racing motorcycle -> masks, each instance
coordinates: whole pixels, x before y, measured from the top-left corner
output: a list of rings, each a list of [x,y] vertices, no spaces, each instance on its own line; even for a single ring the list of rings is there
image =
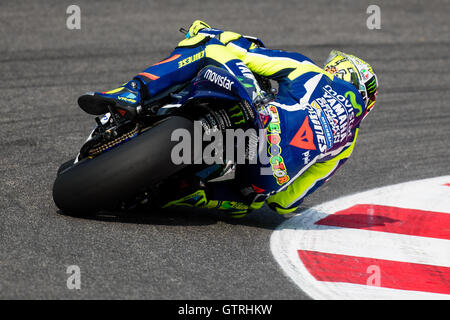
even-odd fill
[[[249,84],[242,78],[237,78],[226,70],[213,66],[206,66],[190,81],[174,86],[144,102],[136,108],[115,103],[99,96],[94,109],[84,111],[97,116],[95,126],[75,158],[66,162],[59,167],[53,187],[53,199],[59,210],[76,215],[84,215],[106,210],[125,210],[144,204],[160,207],[176,195],[178,188],[187,181],[191,183],[201,176],[201,184],[232,179],[237,166],[232,160],[221,163],[207,164],[195,160],[202,155],[193,151],[190,159],[187,163],[175,164],[171,157],[172,151],[177,142],[172,139],[171,135],[177,128],[187,130],[193,137],[196,121],[200,122],[203,129],[223,132],[227,129],[262,129],[264,125],[258,113],[261,107],[274,98],[274,90],[269,79],[253,74],[262,91],[268,93],[255,99],[248,91]],[[245,36],[259,47],[264,47],[263,43],[257,38]],[[216,79],[227,79],[234,84],[228,87]]]

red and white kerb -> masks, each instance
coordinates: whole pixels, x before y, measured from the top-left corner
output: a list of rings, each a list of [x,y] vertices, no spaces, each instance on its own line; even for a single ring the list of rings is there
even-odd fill
[[[331,201],[308,210],[288,220],[279,226],[271,238],[271,248],[275,258],[285,273],[306,293],[315,299],[450,299],[450,176],[441,177],[404,183],[372,190]]]

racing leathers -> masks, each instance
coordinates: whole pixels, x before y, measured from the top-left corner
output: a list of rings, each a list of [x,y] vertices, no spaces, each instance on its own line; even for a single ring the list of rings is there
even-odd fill
[[[189,37],[181,41],[172,53],[165,59],[149,67],[134,78],[134,90],[138,82],[139,99],[152,97],[177,84],[183,83],[195,77],[202,68],[208,65],[214,65],[225,69],[239,78],[252,78],[252,72],[278,82],[278,92],[275,100],[260,109],[260,116],[265,122],[269,174],[260,174],[260,171],[247,178],[247,185],[242,186],[242,190],[251,186],[252,192],[267,195],[252,203],[243,203],[238,201],[222,199],[216,195],[207,199],[204,191],[200,190],[186,197],[195,196],[198,200],[195,205],[209,208],[228,209],[232,216],[243,217],[249,210],[260,208],[265,201],[268,206],[280,214],[287,215],[295,211],[305,198],[326,182],[349,157],[355,145],[359,125],[364,113],[365,106],[361,95],[353,85],[338,78],[320,68],[310,59],[299,53],[275,50],[259,47],[238,33],[210,28],[204,24],[199,30],[190,31]],[[168,205],[185,204],[185,198],[168,202]],[[262,93],[255,82],[252,95],[256,97]],[[114,96],[114,90],[103,94]]]

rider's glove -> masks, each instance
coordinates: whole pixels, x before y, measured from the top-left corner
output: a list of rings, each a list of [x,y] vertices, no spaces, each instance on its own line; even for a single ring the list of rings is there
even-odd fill
[[[196,36],[200,30],[204,29],[205,28],[210,28],[210,26],[204,22],[200,20],[195,20],[189,28],[189,29],[186,35],[186,38],[190,38]]]

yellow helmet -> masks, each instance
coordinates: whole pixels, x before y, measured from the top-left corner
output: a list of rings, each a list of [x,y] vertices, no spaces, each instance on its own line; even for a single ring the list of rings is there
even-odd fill
[[[324,66],[324,70],[343,80],[351,83],[358,89],[362,96],[366,107],[366,112],[364,116],[373,108],[378,91],[378,80],[371,66],[366,62],[353,55],[344,53],[337,50],[332,50]]]

